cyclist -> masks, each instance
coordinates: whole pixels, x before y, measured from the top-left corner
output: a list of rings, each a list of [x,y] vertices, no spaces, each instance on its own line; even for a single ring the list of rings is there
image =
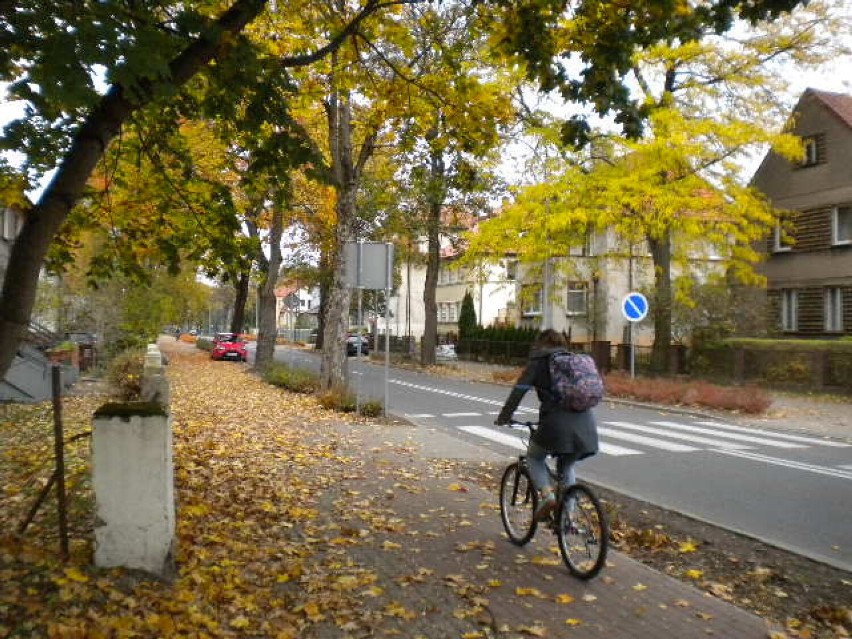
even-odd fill
[[[560,406],[552,397],[549,364],[550,355],[561,352],[567,352],[567,344],[563,335],[551,328],[541,332],[532,346],[529,361],[509,395],[495,423],[499,425],[508,424],[528,389],[535,388],[540,402],[539,413],[539,426],[530,438],[527,453],[528,465],[532,482],[540,496],[539,505],[534,515],[535,520],[539,521],[546,518],[556,507],[554,489],[546,463],[546,457],[550,454],[567,455],[565,480],[569,486],[576,483],[574,463],[596,453],[599,447],[597,427],[592,411],[572,412]]]

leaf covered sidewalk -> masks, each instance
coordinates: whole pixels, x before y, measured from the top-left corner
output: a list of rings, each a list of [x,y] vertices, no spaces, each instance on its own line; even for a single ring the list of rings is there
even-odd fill
[[[402,425],[355,421],[320,408],[313,398],[290,394],[266,385],[242,366],[210,361],[206,354],[178,347],[169,353],[178,505],[177,575],[171,584],[145,579],[142,575],[91,567],[91,543],[76,543],[71,562],[63,565],[30,533],[24,541],[6,536],[0,549],[0,636],[103,637],[248,637],[292,638],[426,637],[430,638],[543,637],[768,637],[764,621],[614,552],[600,578],[586,584],[571,577],[561,562],[554,538],[545,530],[528,547],[517,549],[503,536],[496,495],[465,477],[464,465],[450,459],[431,459],[423,441],[447,436]]]

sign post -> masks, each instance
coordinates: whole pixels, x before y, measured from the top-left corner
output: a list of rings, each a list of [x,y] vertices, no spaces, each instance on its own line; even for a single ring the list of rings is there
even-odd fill
[[[623,316],[630,322],[629,326],[630,354],[630,368],[631,378],[635,378],[635,346],[633,334],[633,329],[634,323],[641,321],[646,317],[649,309],[649,305],[647,299],[642,293],[636,292],[631,292],[626,295],[622,301],[621,305]]]
[[[393,280],[393,262],[394,246],[390,243],[351,241],[344,244],[345,270],[345,281],[349,287],[358,289],[358,306],[359,338],[355,357],[360,357],[361,347],[363,336],[361,330],[362,319],[361,296],[363,289],[376,290],[385,290],[385,332],[385,383],[384,396],[385,416],[387,412],[389,373],[389,337],[388,302]],[[356,408],[360,408],[360,382],[356,386]]]

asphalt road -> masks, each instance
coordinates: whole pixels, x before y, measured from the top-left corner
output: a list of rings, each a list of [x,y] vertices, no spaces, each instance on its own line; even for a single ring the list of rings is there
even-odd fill
[[[852,446],[841,441],[739,426],[733,421],[710,420],[680,413],[606,402],[596,409],[601,443],[600,454],[579,464],[578,475],[583,479],[625,494],[746,535],[852,572]],[[518,432],[492,424],[508,393],[508,387],[432,376],[392,367],[389,371],[389,412],[415,424],[444,429],[459,439],[491,451],[504,452],[507,459],[525,447]],[[350,358],[351,386],[363,397],[384,398],[385,367]],[[302,367],[318,369],[319,355],[306,351],[278,348],[275,358]],[[534,393],[528,393],[516,417],[535,419],[538,405]]]

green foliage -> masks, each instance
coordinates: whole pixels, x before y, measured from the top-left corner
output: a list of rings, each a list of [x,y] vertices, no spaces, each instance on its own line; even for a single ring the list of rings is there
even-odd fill
[[[307,394],[315,392],[320,388],[320,377],[315,373],[305,369],[295,368],[279,362],[272,362],[264,368],[262,374],[265,381],[273,385],[284,388],[293,392]]]
[[[383,403],[379,400],[369,399],[362,402],[360,406],[360,415],[367,417],[373,417],[371,418],[380,417],[384,412],[384,408]]]
[[[723,341],[719,346],[731,349],[740,347],[755,350],[790,352],[827,351],[834,351],[844,353],[852,352],[852,341],[848,340],[790,339],[735,338],[731,338]]]
[[[346,413],[355,412],[357,403],[357,399],[354,393],[344,388],[336,387],[321,393],[318,397],[318,402],[324,408]]]
[[[466,291],[462,301],[458,322],[459,334],[459,339],[464,340],[477,326],[477,319],[473,299],[470,291]]]
[[[197,348],[203,350],[208,351],[212,351],[214,345],[212,339],[208,337],[200,337],[196,339],[195,344]]]
[[[766,366],[763,372],[763,376],[768,382],[785,383],[794,383],[799,384],[806,383],[812,378],[813,374],[811,367],[808,361],[798,358],[792,358]]]
[[[651,48],[658,42],[689,44],[713,33],[722,33],[730,29],[738,16],[753,22],[776,17],[806,2],[802,0],[758,0],[660,3],[653,0],[634,0],[626,12],[623,3],[610,0],[583,0],[578,3],[567,3],[562,0],[498,0],[494,3],[500,9],[489,16],[495,45],[515,62],[523,64],[528,78],[538,83],[543,92],[559,92],[566,100],[591,105],[598,115],[614,114],[615,121],[628,137],[638,137],[642,132],[649,105],[631,93],[629,72],[634,64],[633,53]],[[561,134],[566,143],[582,147],[592,139],[593,134],[587,117],[574,115],[561,125]]]
[[[145,350],[139,349],[129,349],[121,352],[111,359],[107,368],[106,379],[118,398],[124,401],[134,401],[140,398],[144,364]]]

